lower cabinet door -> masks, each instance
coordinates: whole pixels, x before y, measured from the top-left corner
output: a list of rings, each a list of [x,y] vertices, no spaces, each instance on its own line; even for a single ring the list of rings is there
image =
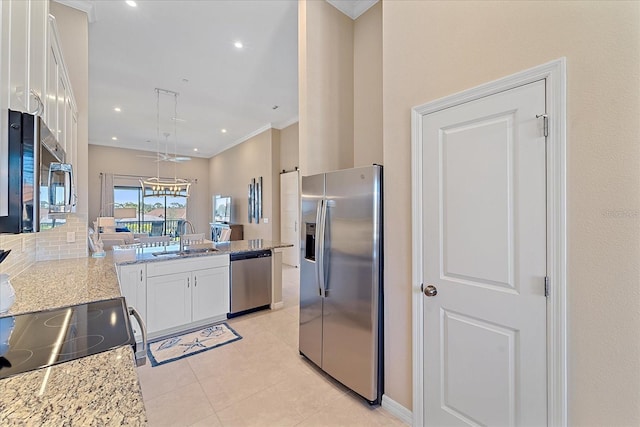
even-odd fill
[[[203,270],[193,272],[192,305],[192,319],[194,322],[209,318],[216,317],[226,316],[229,310],[229,271],[227,266]]]
[[[148,333],[152,333],[163,330],[187,324],[191,322],[191,291],[192,285],[191,273],[177,273],[172,274],[147,278],[147,325]]]

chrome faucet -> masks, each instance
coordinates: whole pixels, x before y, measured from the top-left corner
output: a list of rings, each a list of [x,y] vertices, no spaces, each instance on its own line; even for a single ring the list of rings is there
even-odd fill
[[[179,251],[181,251],[185,248],[183,248],[182,239],[183,234],[186,234],[186,229],[187,225],[189,226],[191,234],[195,234],[195,229],[193,225],[189,220],[185,220],[183,224],[182,225],[182,230],[179,230]]]

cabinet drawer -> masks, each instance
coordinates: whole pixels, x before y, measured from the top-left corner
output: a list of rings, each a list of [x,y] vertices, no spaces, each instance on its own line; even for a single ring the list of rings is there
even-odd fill
[[[224,254],[222,255],[213,255],[179,259],[148,263],[147,266],[147,277],[151,277],[176,273],[180,273],[211,268],[229,266],[229,254]]]

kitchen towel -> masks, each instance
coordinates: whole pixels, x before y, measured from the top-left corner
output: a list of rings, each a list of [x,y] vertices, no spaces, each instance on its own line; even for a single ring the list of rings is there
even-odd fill
[[[242,339],[227,323],[219,323],[186,333],[158,340],[148,344],[147,352],[152,366],[157,366],[177,360],[215,348]]]

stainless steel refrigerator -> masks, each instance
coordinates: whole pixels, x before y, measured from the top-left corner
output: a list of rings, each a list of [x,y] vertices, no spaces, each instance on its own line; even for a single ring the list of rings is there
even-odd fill
[[[299,350],[302,354],[334,378],[372,403],[379,403],[382,394],[383,344],[382,311],[383,303],[382,268],[382,166],[373,166],[342,170],[302,178],[302,203]]]

